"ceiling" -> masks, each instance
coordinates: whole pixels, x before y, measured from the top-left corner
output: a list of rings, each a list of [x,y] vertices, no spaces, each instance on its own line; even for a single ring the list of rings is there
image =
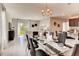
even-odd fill
[[[46,4],[44,3],[4,3],[4,5],[6,9],[8,16],[12,18],[16,18],[25,19],[29,19],[38,20],[43,19],[43,17],[41,13],[41,9],[43,9],[44,8]],[[47,3],[47,5],[51,10],[52,8],[53,13],[52,16],[66,16],[77,15],[78,17],[79,13],[79,4],[77,3],[70,3],[72,4],[64,3]]]

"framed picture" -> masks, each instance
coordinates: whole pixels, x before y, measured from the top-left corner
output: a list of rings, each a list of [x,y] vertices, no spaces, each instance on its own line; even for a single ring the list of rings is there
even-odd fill
[[[56,22],[54,22],[54,26],[56,26]]]
[[[33,23],[32,26],[33,27],[34,27]]]
[[[58,27],[60,27],[60,24],[58,24]]]
[[[37,27],[37,24],[34,25]]]

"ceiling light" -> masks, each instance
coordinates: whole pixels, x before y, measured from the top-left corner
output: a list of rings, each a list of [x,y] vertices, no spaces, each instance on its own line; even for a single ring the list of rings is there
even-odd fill
[[[46,7],[41,10],[43,16],[52,16],[52,10],[46,6],[44,6]]]

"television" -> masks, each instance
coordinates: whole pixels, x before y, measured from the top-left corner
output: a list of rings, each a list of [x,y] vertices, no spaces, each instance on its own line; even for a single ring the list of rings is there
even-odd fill
[[[13,32],[15,31],[8,31],[8,40],[9,42],[14,40],[15,33]]]

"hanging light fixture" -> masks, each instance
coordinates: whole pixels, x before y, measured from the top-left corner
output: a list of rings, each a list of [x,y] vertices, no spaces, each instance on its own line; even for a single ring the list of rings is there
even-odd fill
[[[44,6],[46,7],[41,10],[43,16],[51,16],[52,14],[52,10],[50,8],[49,9],[47,5]]]

